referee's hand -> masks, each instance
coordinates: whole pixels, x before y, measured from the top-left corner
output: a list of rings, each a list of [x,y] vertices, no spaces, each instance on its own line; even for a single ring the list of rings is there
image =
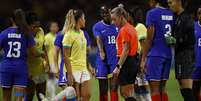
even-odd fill
[[[117,67],[116,67],[113,72],[113,76],[116,78],[118,78],[119,72],[120,74],[120,69]]]

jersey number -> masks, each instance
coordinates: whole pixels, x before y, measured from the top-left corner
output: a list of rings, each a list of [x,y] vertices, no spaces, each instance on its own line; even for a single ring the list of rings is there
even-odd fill
[[[167,30],[165,34],[165,36],[171,36],[172,29],[170,24],[166,24],[165,26],[165,30],[166,28]]]
[[[116,40],[115,41],[115,36],[108,36],[108,44],[115,44]]]
[[[8,42],[9,47],[10,47],[8,52],[7,57],[12,58],[19,58],[20,56],[21,43],[19,42],[10,42],[12,41]]]

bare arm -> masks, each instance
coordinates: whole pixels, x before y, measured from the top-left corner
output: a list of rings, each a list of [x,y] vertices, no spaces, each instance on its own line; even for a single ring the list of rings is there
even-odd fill
[[[103,44],[103,43],[100,36],[97,36],[96,39],[97,45],[100,52],[101,59],[104,60],[105,58],[104,48],[102,47],[104,47]]]
[[[54,60],[55,63],[54,63],[56,67],[57,73],[59,73],[59,70],[58,59],[59,61],[58,57],[61,50],[60,47],[56,46],[55,47]]]
[[[153,27],[155,26],[150,26],[149,28],[148,26],[147,33],[147,38],[144,43],[142,53],[143,51],[141,63],[141,68],[143,68],[144,69],[146,58],[149,51],[151,47],[154,35],[155,28]]]
[[[125,42],[123,46],[123,48],[122,55],[121,55],[119,60],[118,63],[121,67],[124,63],[128,55],[130,48],[130,44],[127,42]]]

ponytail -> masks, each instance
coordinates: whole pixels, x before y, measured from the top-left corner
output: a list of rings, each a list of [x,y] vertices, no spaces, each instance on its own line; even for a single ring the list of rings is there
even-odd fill
[[[70,9],[67,14],[66,17],[66,18],[63,29],[62,30],[63,33],[67,32],[67,31],[75,29],[77,22],[79,19],[84,13],[82,10],[76,10]]]
[[[122,16],[126,19],[128,19],[128,15],[129,16],[125,9],[124,8],[123,4],[119,4],[117,8],[116,6],[113,10],[112,8],[111,14],[115,14],[115,15],[120,17],[121,16]]]

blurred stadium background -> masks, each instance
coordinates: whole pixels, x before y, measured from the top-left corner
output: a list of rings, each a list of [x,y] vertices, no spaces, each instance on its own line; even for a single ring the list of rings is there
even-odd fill
[[[70,8],[76,8],[83,9],[85,13],[86,17],[86,30],[88,31],[92,41],[92,45],[95,46],[95,41],[93,37],[92,28],[93,24],[95,24],[100,18],[98,10],[101,5],[106,4],[112,6],[110,7],[114,7],[121,3],[127,8],[125,9],[129,9],[135,6],[139,6],[143,9],[144,13],[144,15],[146,15],[146,11],[150,9],[148,4],[149,0],[0,0],[0,31],[1,31],[8,26],[6,18],[11,14],[14,9],[21,8],[26,11],[32,11],[36,12],[39,17],[41,21],[41,25],[46,32],[47,32],[47,25],[48,21],[52,21],[53,20],[58,22],[61,30],[62,28],[66,14]],[[170,101],[183,101],[179,92],[179,88],[178,84],[174,78],[174,72],[172,71],[170,76],[170,80],[168,81],[167,88],[169,95]],[[201,0],[184,0],[185,2],[184,4],[187,11],[190,12],[195,18],[196,10],[201,4]],[[92,96],[91,101],[98,101],[98,82],[94,78],[91,80],[92,84]],[[92,52],[91,60],[94,60],[94,56],[95,51]],[[2,94],[0,89],[0,95]],[[0,101],[2,101],[1,97],[0,98]],[[123,101],[123,99],[119,100]]]

